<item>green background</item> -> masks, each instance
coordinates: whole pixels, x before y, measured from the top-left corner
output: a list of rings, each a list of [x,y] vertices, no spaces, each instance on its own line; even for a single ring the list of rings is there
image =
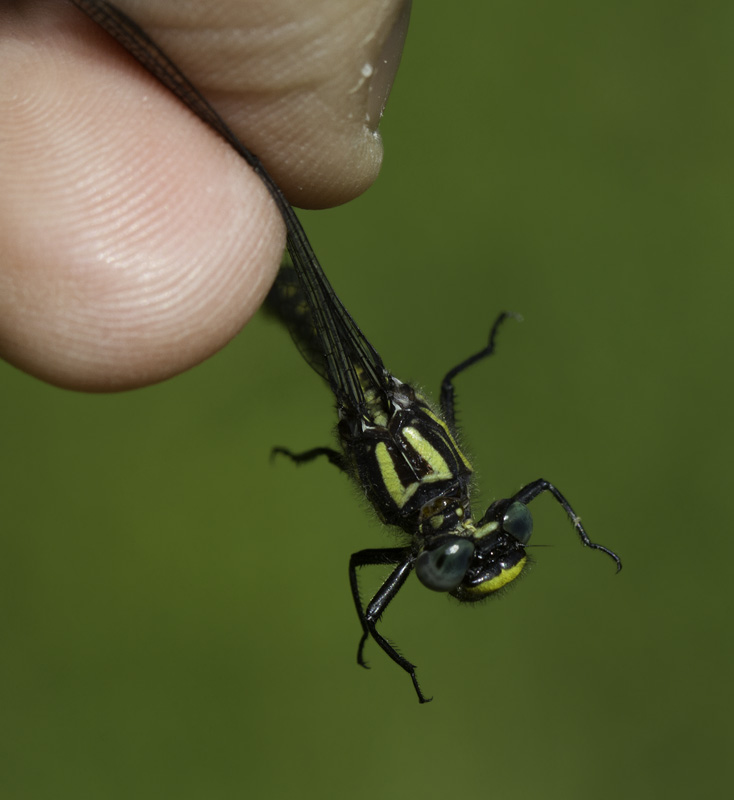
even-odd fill
[[[299,469],[268,457],[274,443],[298,449],[329,443],[334,416],[328,391],[305,366],[282,329],[260,317],[210,362],[166,384],[119,396],[85,396],[52,389],[6,366],[2,368],[0,618],[0,795],[4,798],[446,797],[583,798],[712,796],[730,785],[732,742],[731,529],[731,361],[734,3],[492,1],[449,7],[435,1],[415,3],[405,55],[383,127],[387,153],[382,176],[366,196],[338,210],[304,214],[305,225],[338,292],[396,375],[435,390],[446,369],[481,345],[498,310],[518,310],[526,321],[504,327],[497,357],[461,377],[458,388],[466,444],[480,474],[478,508],[540,476],[553,480],[578,508],[593,538],[619,551],[625,567],[618,577],[608,559],[580,547],[561,511],[549,498],[536,501],[533,572],[504,598],[468,610],[410,581],[384,619],[383,629],[418,666],[422,686],[435,702],[419,707],[408,678],[370,644],[371,672],[355,666],[358,625],[347,587],[349,553],[391,542],[346,483],[326,462]]]

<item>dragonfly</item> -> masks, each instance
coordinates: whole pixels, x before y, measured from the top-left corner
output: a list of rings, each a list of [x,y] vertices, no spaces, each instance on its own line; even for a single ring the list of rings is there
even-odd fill
[[[194,113],[222,137],[262,179],[285,221],[287,255],[266,301],[267,308],[285,324],[306,361],[330,386],[336,404],[338,448],[318,447],[298,453],[279,446],[272,451],[300,464],[325,458],[358,485],[382,522],[402,535],[403,545],[362,550],[353,554],[349,562],[349,583],[362,630],[356,658],[366,668],[364,649],[370,638],[410,677],[420,703],[429,702],[417,680],[416,667],[377,629],[378,621],[413,572],[427,589],[448,594],[464,603],[476,603],[502,591],[523,573],[529,561],[527,549],[534,527],[528,504],[542,494],[550,494],[567,515],[583,546],[606,554],[621,570],[621,560],[614,551],[591,540],[580,519],[563,494],[549,480],[536,479],[508,497],[492,502],[481,517],[475,519],[470,504],[473,468],[458,443],[454,381],[461,373],[494,353],[498,332],[506,320],[518,315],[504,311],[493,322],[486,345],[445,373],[436,406],[414,386],[398,379],[389,370],[333,290],[295,212],[261,162],[230,129],[218,113],[153,40],[116,6],[103,0],[71,0],[74,4],[105,30]],[[366,604],[361,600],[359,570],[377,566],[390,568],[388,576]]]

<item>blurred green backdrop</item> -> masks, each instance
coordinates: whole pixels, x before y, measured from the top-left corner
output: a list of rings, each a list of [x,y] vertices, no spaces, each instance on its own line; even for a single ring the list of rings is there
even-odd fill
[[[359,629],[346,582],[349,553],[389,541],[328,463],[300,469],[268,458],[273,443],[298,449],[329,442],[334,418],[329,394],[276,325],[257,318],[230,347],[204,365],[164,385],[120,396],[83,396],[56,390],[3,366],[0,717],[0,795],[4,798],[444,797],[585,798],[709,796],[728,784],[732,748],[730,535],[732,278],[734,3],[475,2],[451,13],[441,1],[415,3],[405,55],[383,127],[387,153],[382,178],[364,197],[338,210],[304,214],[305,224],[338,292],[395,373],[435,390],[445,370],[484,342],[490,321],[501,308],[522,312],[526,322],[505,327],[498,357],[460,378],[459,389],[465,439],[480,474],[480,506],[542,475],[556,482],[580,510],[593,538],[618,550],[626,567],[618,577],[604,556],[581,549],[560,509],[547,498],[534,503],[537,548],[532,574],[503,599],[467,610],[410,582],[385,618],[383,628],[417,664],[432,705],[419,707],[408,678],[370,644],[371,672],[354,664]]]

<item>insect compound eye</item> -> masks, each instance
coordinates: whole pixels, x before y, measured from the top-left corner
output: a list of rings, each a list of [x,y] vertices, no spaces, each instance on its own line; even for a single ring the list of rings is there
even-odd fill
[[[515,500],[507,509],[502,521],[502,529],[516,539],[522,544],[527,544],[531,536],[533,528],[533,521],[531,512],[525,504]]]
[[[429,589],[441,592],[448,592],[457,588],[464,579],[469,563],[474,553],[474,545],[470,540],[453,536],[440,543],[437,547],[423,552],[416,560],[415,569],[419,580]]]

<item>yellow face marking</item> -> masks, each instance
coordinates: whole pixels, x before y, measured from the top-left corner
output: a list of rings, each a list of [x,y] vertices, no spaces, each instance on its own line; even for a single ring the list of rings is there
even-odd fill
[[[407,425],[402,432],[405,437],[418,453],[432,468],[432,473],[422,478],[422,482],[430,482],[450,479],[452,476],[451,470],[445,460],[435,448],[420,434],[418,430]]]
[[[404,487],[395,469],[392,458],[384,442],[378,442],[375,449],[375,454],[382,479],[385,486],[390,496],[399,508],[403,507],[417,490],[419,484],[416,482]]]
[[[517,564],[510,568],[502,571],[499,575],[477,586],[466,589],[462,589],[462,593],[476,598],[487,595],[500,589],[518,577],[527,562],[527,558],[525,555]]]

